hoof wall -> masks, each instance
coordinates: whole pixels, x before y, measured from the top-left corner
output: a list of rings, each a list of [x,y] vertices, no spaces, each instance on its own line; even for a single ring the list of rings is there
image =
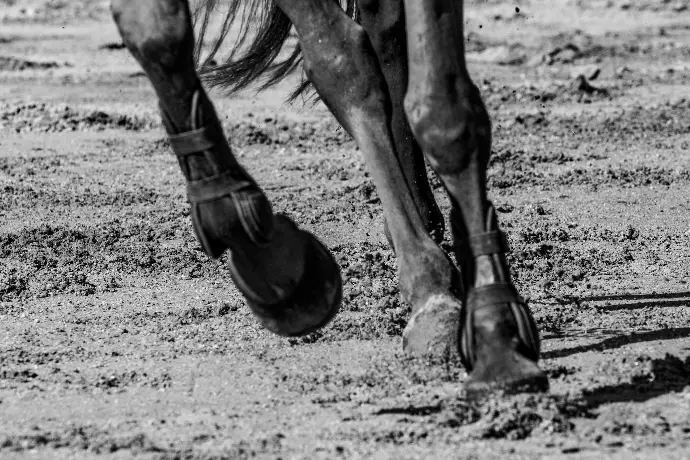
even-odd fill
[[[491,363],[485,366],[480,362],[470,374],[464,386],[465,394],[471,398],[479,398],[492,393],[514,394],[523,393],[541,393],[549,391],[549,381],[536,362],[523,357],[514,350],[499,359],[491,360]]]
[[[461,306],[461,302],[450,294],[441,294],[430,297],[422,308],[412,315],[403,333],[403,350],[407,353],[414,356],[429,356],[438,357],[449,356],[457,354]]]

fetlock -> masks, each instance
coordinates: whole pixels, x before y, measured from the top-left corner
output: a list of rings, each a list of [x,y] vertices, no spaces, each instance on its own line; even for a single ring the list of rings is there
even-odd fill
[[[428,238],[422,244],[423,249],[419,249],[402,251],[398,257],[400,290],[403,300],[412,306],[412,315],[424,304],[429,297],[439,293],[448,293],[459,297],[463,294],[457,270],[454,265],[442,249],[441,249]]]
[[[417,356],[431,356],[442,358],[458,355],[458,331],[460,326],[462,289],[456,268],[446,254],[429,238],[424,238],[421,247],[409,248],[400,252],[398,263],[400,267],[400,290],[403,298],[412,308],[409,320],[403,332],[403,348],[405,352]],[[408,261],[405,255],[412,255]]]
[[[213,258],[218,258],[227,249],[234,250],[248,246],[255,246],[259,248],[267,245],[272,237],[274,228],[274,216],[269,202],[261,190],[250,190],[240,191],[230,197],[223,197],[210,201],[198,203],[190,203],[190,212],[195,233],[207,254]]]

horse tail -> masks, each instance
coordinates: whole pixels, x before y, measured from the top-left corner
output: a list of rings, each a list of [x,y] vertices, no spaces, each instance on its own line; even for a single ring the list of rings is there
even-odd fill
[[[302,58],[299,43],[286,59],[276,62],[278,56],[290,34],[292,26],[288,18],[276,5],[273,0],[197,0],[192,10],[193,20],[197,29],[197,39],[195,49],[195,61],[203,79],[212,86],[220,87],[230,93],[243,89],[263,77],[259,90],[265,89],[277,83],[289,74],[301,67]],[[238,26],[236,38],[227,57],[222,62],[216,63],[216,58],[221,47],[227,39],[232,26]],[[356,0],[338,0],[346,14],[356,21],[360,21]],[[311,86],[305,79],[293,92],[289,98],[290,102],[295,99]],[[220,17],[220,31],[214,31],[215,37],[209,37],[211,22],[216,17]],[[201,62],[202,46],[209,50]],[[209,44],[204,42],[210,38]]]

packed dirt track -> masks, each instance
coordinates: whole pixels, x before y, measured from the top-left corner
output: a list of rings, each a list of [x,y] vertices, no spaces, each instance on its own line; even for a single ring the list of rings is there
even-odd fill
[[[566,0],[466,2],[467,53],[471,73],[481,90],[493,119],[494,135],[489,187],[512,248],[511,261],[516,283],[532,307],[543,338],[543,362],[553,387],[548,395],[495,396],[479,403],[462,397],[463,368],[456,361],[430,362],[404,356],[400,339],[409,311],[399,298],[394,255],[384,240],[381,204],[357,147],[318,101],[283,104],[300,75],[257,95],[251,90],[232,96],[211,92],[237,156],[265,189],[275,208],[321,238],[340,262],[344,284],[343,312],[324,330],[299,339],[281,339],[260,328],[232,283],[223,262],[207,259],[193,236],[182,176],[163,136],[152,88],[122,45],[107,12],[107,1],[0,1],[0,458],[305,458],[550,458],[684,459],[690,457],[690,26],[687,2]],[[446,214],[450,205],[438,180],[433,180],[437,196]]]

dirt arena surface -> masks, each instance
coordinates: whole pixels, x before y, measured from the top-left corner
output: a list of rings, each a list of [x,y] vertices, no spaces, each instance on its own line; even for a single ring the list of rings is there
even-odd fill
[[[236,153],[266,191],[276,208],[324,240],[341,264],[344,283],[344,310],[327,329],[300,339],[280,339],[259,328],[220,261],[209,261],[193,237],[182,177],[164,139],[151,87],[121,44],[103,1],[0,1],[0,458],[311,458],[509,458],[684,459],[690,457],[690,133],[690,9],[685,1],[569,1],[468,2],[466,24],[469,67],[485,98],[494,122],[494,151],[490,169],[490,191],[511,244],[514,275],[521,291],[530,301],[543,336],[543,364],[553,384],[549,395],[500,397],[477,403],[462,399],[464,372],[459,363],[414,361],[401,353],[401,336],[409,310],[399,301],[394,257],[383,236],[382,208],[359,151],[322,105],[282,104],[299,76],[257,96],[250,91],[231,97],[212,93]],[[446,213],[450,205],[436,179],[436,194]]]

